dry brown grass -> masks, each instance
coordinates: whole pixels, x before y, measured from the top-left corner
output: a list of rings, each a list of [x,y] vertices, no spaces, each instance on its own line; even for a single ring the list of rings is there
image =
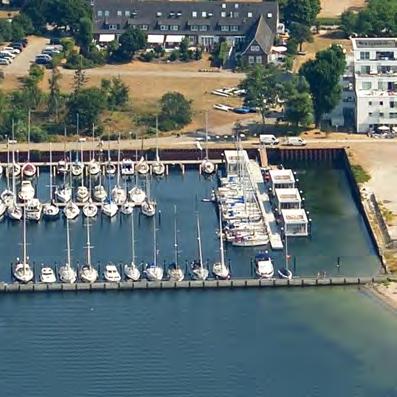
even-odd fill
[[[321,17],[336,17],[342,14],[346,10],[350,9],[355,10],[365,7],[366,3],[366,0],[321,0],[321,11],[319,15]]]

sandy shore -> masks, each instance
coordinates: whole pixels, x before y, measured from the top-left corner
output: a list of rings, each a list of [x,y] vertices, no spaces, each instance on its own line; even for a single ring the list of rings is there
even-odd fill
[[[391,282],[384,284],[380,284],[374,285],[369,287],[369,291],[372,293],[379,299],[386,304],[392,308],[397,310],[397,282]]]

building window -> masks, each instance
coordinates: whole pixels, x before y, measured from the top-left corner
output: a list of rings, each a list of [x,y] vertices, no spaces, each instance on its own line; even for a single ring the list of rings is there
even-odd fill
[[[201,25],[199,29],[201,31],[207,31],[207,25]]]
[[[235,25],[233,25],[230,27],[230,31],[237,32],[239,30],[239,26]]]
[[[251,64],[255,63],[255,57],[253,56],[249,56],[248,59],[248,63]]]
[[[256,56],[256,63],[258,64],[262,64],[262,56]]]
[[[239,8],[239,4],[237,3],[234,5],[236,10],[237,9]]]
[[[203,17],[201,18],[206,18],[207,16],[207,15],[206,11],[202,11],[201,16]]]
[[[224,17],[222,18],[226,17],[226,12],[222,11],[221,13],[221,17]]]
[[[222,9],[226,9],[226,5],[224,2],[222,5]]]
[[[267,18],[272,18],[273,14],[272,16],[272,13],[267,13]]]
[[[227,25],[221,25],[221,31],[224,32],[228,32],[229,30],[229,26]]]
[[[198,31],[198,25],[191,25],[191,31]]]
[[[250,49],[252,52],[256,52],[260,51],[260,47],[257,45],[252,45],[250,48]]]
[[[130,17],[130,11],[125,11],[125,17]]]
[[[253,17],[253,13],[252,12],[248,12],[248,18],[252,18]]]
[[[370,53],[368,52],[360,52],[360,60],[369,60],[370,58]]]
[[[370,82],[362,82],[362,89],[365,90],[370,90],[372,87],[372,83]]]
[[[110,24],[109,26],[109,30],[117,30],[117,25],[115,24]]]
[[[169,25],[160,25],[160,30],[163,31],[167,31],[169,27],[167,26]]]
[[[368,114],[369,117],[372,117],[373,115],[372,111],[371,113],[370,111]]]
[[[177,25],[171,25],[170,28],[170,30],[174,31],[178,31],[179,30],[179,26]]]
[[[390,108],[395,108],[395,106],[396,102],[392,101],[390,101]]]
[[[107,10],[106,9],[104,13],[105,17],[110,15],[109,11]]]
[[[120,10],[117,11],[117,16],[121,17],[122,15],[122,11]]]
[[[197,11],[192,11],[192,17],[195,18],[197,17]]]
[[[146,30],[144,31],[148,30],[148,28],[149,26],[145,24],[144,24],[142,25],[141,26],[141,30]]]
[[[372,101],[369,101],[368,104],[370,106],[372,106]]]
[[[161,17],[162,16],[162,12],[158,11],[156,14],[157,17]]]
[[[234,18],[238,18],[239,17],[239,13],[238,12],[234,12],[233,15]]]
[[[384,117],[384,113],[383,112],[379,112],[379,117]]]
[[[360,70],[361,72],[361,74],[370,74],[370,66],[364,65],[366,66],[361,66]]]
[[[99,10],[97,12],[97,16],[100,17],[104,16],[103,15],[103,12]]]
[[[379,104],[381,106],[383,106],[383,101],[380,101]]]
[[[390,114],[389,112],[389,117],[392,118],[397,118],[397,113],[395,112],[391,112]]]

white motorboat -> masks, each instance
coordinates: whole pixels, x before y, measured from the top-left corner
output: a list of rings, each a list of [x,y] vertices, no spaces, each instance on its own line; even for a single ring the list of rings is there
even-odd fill
[[[32,177],[36,175],[37,169],[36,165],[30,162],[25,162],[27,163],[23,164],[21,171],[24,177]]]
[[[136,163],[135,168],[135,172],[136,172],[142,175],[146,175],[149,172],[150,168],[147,162],[144,158],[143,155],[140,160]]]
[[[94,159],[92,159],[88,164],[88,169],[89,175],[94,176],[98,175],[101,171],[100,164]]]
[[[0,199],[0,217],[2,217],[5,213],[7,209],[7,207],[5,203]]]
[[[80,213],[80,209],[79,208],[74,202],[70,201],[64,206],[63,212],[66,218],[70,220],[77,218]]]
[[[260,278],[271,279],[274,275],[274,268],[272,260],[267,251],[266,251],[262,253],[258,253],[255,257],[255,269],[256,275]]]
[[[69,221],[67,218],[66,222],[67,240],[67,260],[66,264],[60,267],[58,273],[59,278],[61,282],[65,283],[69,283],[71,284],[75,282],[77,278],[77,274],[76,272],[71,265],[71,257],[70,240]]]
[[[28,201],[25,207],[26,215],[27,220],[39,221],[41,218],[43,206],[37,198],[35,198]]]
[[[97,205],[93,203],[91,199],[84,205],[84,206],[82,210],[83,214],[88,218],[91,218],[96,216],[98,211],[98,209]]]
[[[176,206],[174,206],[174,262],[169,266],[168,271],[168,276],[170,281],[176,281],[178,282],[183,280],[184,278],[184,272],[180,266],[179,265],[179,255],[178,246],[177,231],[176,210]]]
[[[69,164],[67,160],[66,159],[62,159],[60,160],[59,160],[56,166],[56,171],[58,175],[64,175],[68,173],[69,169]]]
[[[125,215],[131,215],[133,213],[134,209],[134,203],[130,202],[126,202],[120,206],[120,212]]]
[[[130,159],[127,158],[123,159],[121,163],[121,167],[120,171],[122,176],[130,176],[134,175],[134,162]]]
[[[23,180],[21,184],[21,188],[19,193],[18,195],[21,201],[27,201],[33,199],[35,194],[35,190],[30,180]]]
[[[57,186],[55,190],[55,198],[59,201],[65,203],[70,201],[72,197],[72,189],[70,186],[66,185],[61,185],[63,186]]]
[[[82,203],[84,203],[88,201],[90,197],[89,191],[87,187],[83,185],[79,186],[78,185],[76,196],[76,201]]]
[[[104,279],[109,282],[120,282],[121,280],[121,276],[117,268],[114,264],[109,263],[109,264],[106,265],[105,268],[103,275]]]
[[[115,186],[114,186],[111,192],[111,198],[113,202],[117,205],[121,205],[125,203],[127,199],[127,195],[126,192],[121,186],[117,185]]]
[[[45,266],[41,268],[40,275],[40,281],[43,283],[47,283],[47,284],[56,282],[56,276],[54,271],[51,267],[47,266]]]
[[[140,277],[140,272],[135,263],[135,242],[134,221],[134,217],[132,212],[131,221],[131,241],[132,255],[132,259],[130,263],[125,265],[124,268],[124,273],[126,278],[131,280],[134,281],[138,281]]]
[[[111,218],[115,216],[117,214],[118,210],[118,206],[112,201],[108,201],[102,205],[102,213],[107,216]]]
[[[7,208],[7,216],[12,220],[18,220],[18,221],[22,219],[23,213],[22,207],[18,205],[15,202]]]
[[[156,211],[156,204],[154,201],[146,199],[142,204],[141,207],[142,214],[146,216],[151,217],[155,215]]]
[[[225,280],[230,278],[230,271],[228,267],[226,266],[225,261],[224,254],[223,239],[222,222],[222,218],[221,211],[219,211],[219,226],[220,248],[220,262],[213,263],[212,272],[215,278]]]
[[[204,159],[200,165],[200,168],[201,172],[208,175],[214,173],[215,169],[215,164],[209,160],[207,159]]]
[[[49,189],[49,197],[50,201],[49,202],[44,204],[43,207],[43,217],[47,220],[54,220],[58,218],[59,217],[60,209],[55,203],[53,199],[53,178],[52,171],[53,173],[52,158],[52,147],[50,142],[49,153],[50,151],[50,161],[49,176],[50,180]]]
[[[93,196],[95,200],[96,201],[101,202],[105,201],[107,197],[107,193],[106,190],[103,185],[99,184],[95,186],[94,185],[94,189]]]
[[[134,204],[135,206],[139,206],[143,204],[144,200],[146,199],[146,195],[145,191],[138,186],[134,186],[129,192],[129,195],[131,200]]]
[[[87,247],[86,245],[87,251],[87,259],[86,264],[83,265],[80,270],[80,277],[81,281],[88,283],[92,283],[96,281],[98,277],[98,273],[96,269],[92,266],[91,261],[91,248],[93,248],[90,244],[90,236],[89,227],[90,227],[88,219],[87,220]]]
[[[162,267],[157,264],[158,249],[157,248],[157,232],[155,219],[154,217],[153,224],[153,263],[151,264],[147,264],[145,267],[144,274],[146,278],[150,281],[162,281],[164,272]]]
[[[28,263],[29,259],[27,255],[26,226],[26,216],[24,216],[23,227],[23,257],[21,262],[17,257],[17,263],[13,267],[12,272],[13,270],[13,275],[16,280],[23,283],[27,283],[33,280],[34,275],[33,271]]]
[[[197,213],[197,233],[198,251],[199,259],[195,261],[191,264],[192,276],[195,280],[206,280],[208,277],[209,273],[208,269],[204,267],[203,260],[202,252],[201,235],[200,230],[199,217]]]

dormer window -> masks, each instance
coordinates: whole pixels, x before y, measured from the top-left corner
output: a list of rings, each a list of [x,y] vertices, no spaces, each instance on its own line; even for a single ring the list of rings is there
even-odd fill
[[[130,11],[126,10],[128,11],[125,11],[125,17],[130,17]]]
[[[192,17],[195,18],[197,17],[197,11],[192,11]]]
[[[172,10],[169,14],[170,17],[174,17],[175,15],[175,14]]]
[[[224,11],[221,12],[221,17],[225,18],[226,16],[226,12]]]
[[[248,12],[248,18],[252,18],[253,17],[253,13],[252,12]]]
[[[207,16],[207,15],[206,11],[202,11],[202,15],[201,13],[202,17],[202,18],[206,18]]]
[[[167,31],[169,27],[167,26],[169,25],[160,25],[160,30],[163,31]]]
[[[177,17],[178,17],[182,16],[182,12],[180,11],[177,12]]]
[[[162,12],[159,12],[159,10],[156,14],[157,17],[161,17],[162,16]]]
[[[117,11],[117,16],[121,17],[122,15],[122,11],[120,10]]]
[[[272,13],[267,13],[267,18],[272,18],[273,14],[272,16]]]
[[[208,14],[208,17],[212,17],[213,15],[212,11],[211,13],[210,11]]]
[[[236,10],[237,9],[239,8],[239,4],[237,3],[234,5]]]
[[[107,10],[105,10],[104,13],[105,17],[108,17],[110,14],[111,13]]]
[[[103,16],[103,12],[100,10],[97,11],[97,16],[100,17],[102,17]]]
[[[222,5],[222,9],[226,9],[226,5],[224,2]]]

